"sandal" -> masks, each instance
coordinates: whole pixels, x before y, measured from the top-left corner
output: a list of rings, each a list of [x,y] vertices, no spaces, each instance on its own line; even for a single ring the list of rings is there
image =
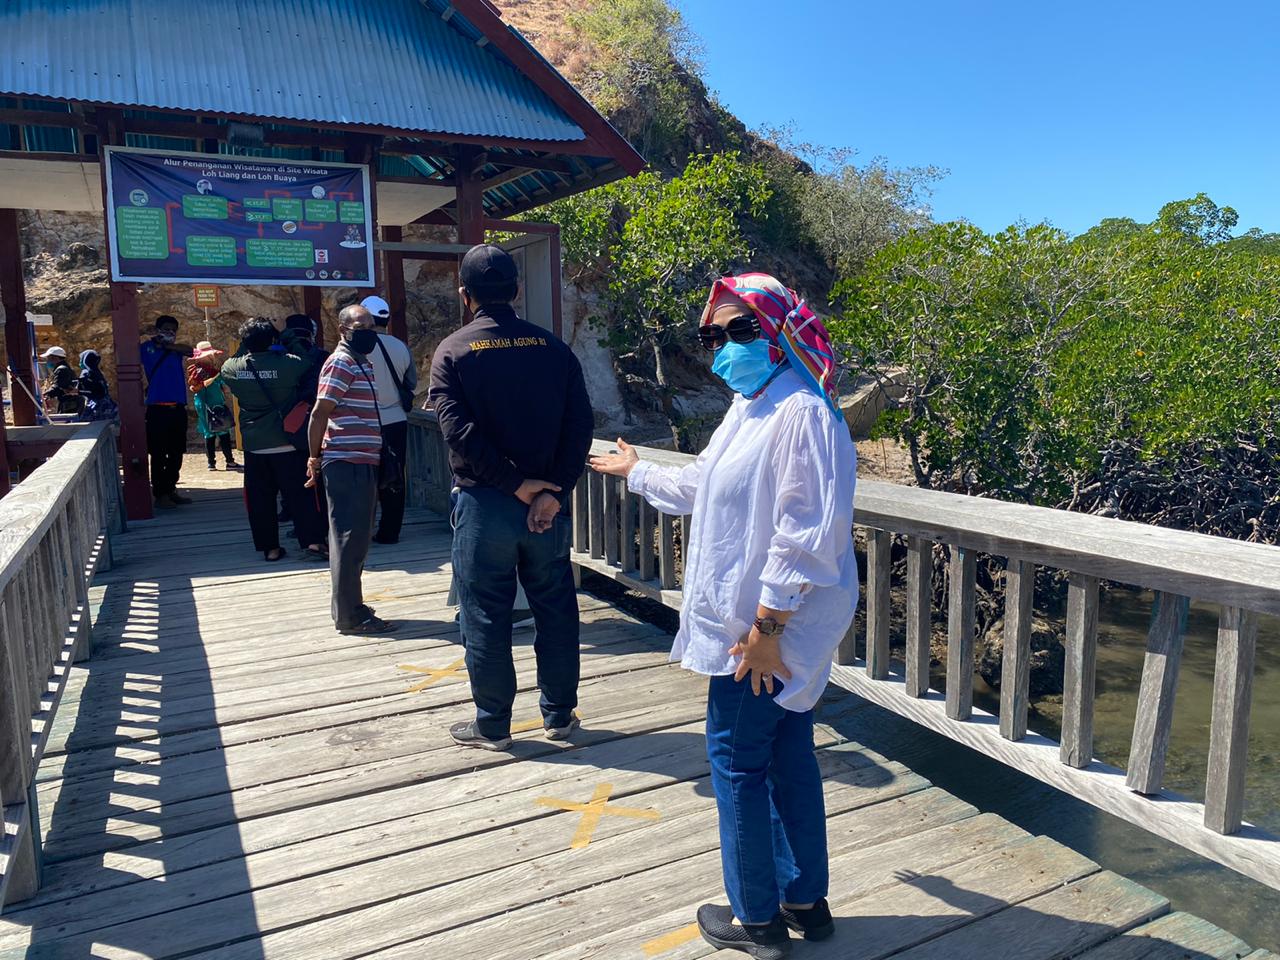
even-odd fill
[[[264,559],[268,562],[276,562],[282,559],[287,555],[285,549],[278,547],[264,552]]]
[[[350,627],[338,627],[338,632],[345,635],[377,635],[396,631],[399,626],[372,615],[360,623]]]
[[[307,559],[326,562],[330,561],[330,553],[326,547],[312,545],[304,548],[304,555]]]

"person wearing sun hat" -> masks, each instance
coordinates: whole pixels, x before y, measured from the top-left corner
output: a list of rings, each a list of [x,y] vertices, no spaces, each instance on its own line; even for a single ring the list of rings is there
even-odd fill
[[[822,779],[813,748],[814,707],[826,686],[834,652],[852,620],[858,594],[857,565],[851,536],[857,452],[836,403],[836,357],[824,326],[799,297],[768,274],[750,273],[714,283],[697,334],[713,358],[712,369],[737,396],[698,460],[680,469],[644,461],[620,438],[617,453],[591,458],[594,470],[627,478],[628,488],[666,514],[693,516],[686,551],[681,623],[672,654],[686,669],[709,677],[706,740],[719,816],[723,874],[729,907],[706,904],[697,911],[698,930],[710,944],[767,960],[785,957],[790,947],[788,928],[816,941],[835,932],[826,896],[828,868]]]
[[[216,449],[220,447],[228,470],[237,470],[242,467],[235,460],[230,435],[234,425],[232,418],[229,393],[220,371],[224,352],[214,348],[209,341],[200,341],[194,348],[188,375],[188,385],[192,393],[197,416],[197,429],[204,441],[209,470],[216,470]]]

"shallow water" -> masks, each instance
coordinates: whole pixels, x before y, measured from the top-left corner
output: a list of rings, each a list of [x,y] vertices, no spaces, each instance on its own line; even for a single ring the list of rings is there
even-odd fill
[[[1192,912],[1236,934],[1254,946],[1280,952],[1280,893],[1188,852],[888,712],[875,708],[860,711],[837,723],[842,732],[903,763],[981,809],[1000,814],[1032,832],[1052,836],[1110,869],[1160,892],[1171,900],[1174,908]],[[1127,762],[1152,601],[1150,593],[1117,589],[1104,595],[1101,607],[1094,751],[1103,760],[1121,767]],[[1195,604],[1189,616],[1165,778],[1166,787],[1202,800],[1207,759],[1217,624],[1217,607]],[[1246,818],[1280,835],[1280,621],[1264,617],[1260,626],[1251,723]],[[1056,739],[1060,704],[1048,700],[1037,703],[1031,723],[1035,729]],[[974,693],[985,709],[996,709],[990,691]]]

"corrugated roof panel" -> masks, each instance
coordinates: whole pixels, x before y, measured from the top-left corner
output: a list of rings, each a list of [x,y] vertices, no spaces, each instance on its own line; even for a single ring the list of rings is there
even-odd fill
[[[405,130],[551,141],[584,140],[586,134],[544,92],[489,46],[480,47],[464,33],[467,26],[457,14],[448,23],[418,0],[207,0],[179,4],[169,0],[8,0],[0,5],[0,36],[5,37],[5,54],[0,59],[0,92],[64,99],[325,123],[356,124]]]

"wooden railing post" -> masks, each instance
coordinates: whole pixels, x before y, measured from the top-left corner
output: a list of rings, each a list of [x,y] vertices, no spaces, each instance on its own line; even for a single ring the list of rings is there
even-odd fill
[[[1147,643],[1126,781],[1130,789],[1143,794],[1154,794],[1161,788],[1173,717],[1173,712],[1189,602],[1188,598],[1157,591]]]
[[[675,518],[664,513],[659,513],[659,582],[662,589],[675,589],[678,585],[674,547],[674,534]]]
[[[924,696],[929,687],[931,654],[930,649],[932,629],[932,570],[933,542],[912,535],[907,542],[906,667],[906,691],[909,696],[919,698]]]
[[[968,720],[972,714],[975,635],[976,631],[976,557],[973,551],[952,545],[949,569],[948,633],[946,698],[946,716],[954,720]]]
[[[620,559],[620,513],[619,478],[609,475],[602,475],[604,495],[603,506],[604,546],[604,558],[609,565],[619,564]]]
[[[1239,608],[1223,606],[1220,613],[1216,659],[1205,806],[1205,826],[1221,834],[1235,833],[1241,828],[1243,818],[1249,727],[1258,621],[1256,614]]]
[[[1029,704],[1029,683],[1035,564],[1026,561],[1010,559],[1005,574],[1004,623],[999,722],[1001,734],[1008,740],[1022,740],[1026,735]]]
[[[588,478],[589,553],[592,559],[603,559],[605,550],[604,539],[604,475],[590,471]]]
[[[652,581],[657,575],[655,544],[658,526],[658,518],[656,510],[643,498],[639,498],[639,528],[638,532],[639,560],[639,578],[644,581]]]
[[[583,474],[579,479],[573,491],[572,503],[574,550],[579,553],[588,553],[590,542],[590,526],[588,488],[589,480],[587,475]]]
[[[1068,589],[1067,633],[1065,640],[1066,655],[1060,757],[1064,764],[1078,768],[1086,767],[1093,759],[1093,727],[1099,599],[1098,578],[1071,572]]]
[[[877,529],[867,529],[867,560],[868,578],[866,620],[867,625],[866,666],[868,675],[874,680],[883,680],[889,676],[890,646],[890,559],[892,539],[888,532]]]
[[[622,490],[621,509],[621,524],[620,561],[622,573],[634,573],[637,569],[637,545],[636,541],[638,497],[627,489],[626,480],[622,479],[620,485]]]

